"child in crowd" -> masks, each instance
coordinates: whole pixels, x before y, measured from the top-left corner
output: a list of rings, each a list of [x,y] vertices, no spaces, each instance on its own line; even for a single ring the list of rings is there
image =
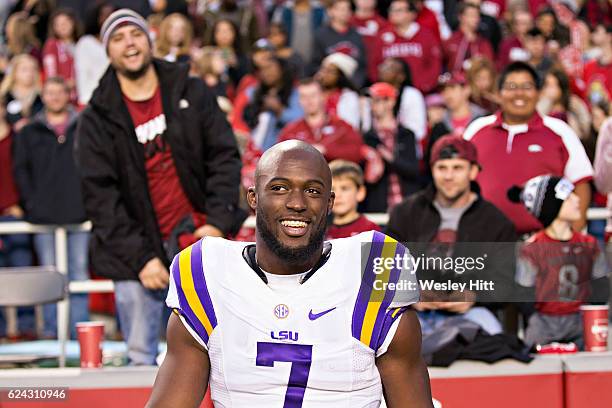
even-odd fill
[[[529,212],[541,222],[544,228],[526,241],[519,251],[516,280],[519,285],[525,287],[535,287],[535,311],[529,319],[525,335],[525,342],[530,345],[545,344],[552,342],[575,342],[581,347],[583,341],[580,305],[590,301],[605,301],[608,297],[609,286],[607,265],[603,254],[599,249],[594,236],[572,231],[572,223],[580,218],[580,199],[573,191],[575,186],[566,179],[546,175],[529,179],[523,188],[515,186],[508,191],[508,197],[511,201],[523,203]]]
[[[359,213],[357,209],[359,204],[365,199],[366,191],[364,184],[364,177],[361,168],[356,164],[352,162],[344,160],[334,160],[329,164],[332,174],[332,189],[335,194],[335,202],[332,210],[333,214],[333,224],[329,227],[327,235],[328,239],[332,239],[350,237],[365,231],[375,230],[380,231],[380,227],[370,221],[363,215]]]

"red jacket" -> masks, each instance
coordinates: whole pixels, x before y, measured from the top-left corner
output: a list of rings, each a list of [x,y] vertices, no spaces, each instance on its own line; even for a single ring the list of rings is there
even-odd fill
[[[485,39],[478,35],[475,40],[476,41],[469,42],[463,32],[457,29],[452,35],[443,45],[444,51],[444,58],[447,69],[452,72],[457,71],[462,71],[464,61],[478,55],[484,56],[485,57],[492,61],[494,60],[494,54],[491,44]]]
[[[378,74],[378,65],[373,57],[377,52],[376,48],[378,43],[378,36],[381,31],[390,29],[391,27],[390,23],[384,18],[376,13],[374,16],[366,19],[359,18],[354,15],[351,20],[350,24],[361,36],[366,49],[367,63],[367,71],[368,79],[372,82],[376,82]]]
[[[44,45],[42,53],[43,66],[45,78],[57,76],[61,77],[67,81],[75,82],[75,73],[73,51],[70,47],[54,38],[49,38]]]
[[[417,23],[413,23],[406,33],[402,34],[398,33],[393,29],[383,31],[379,37],[378,53],[377,62],[381,62],[387,58],[394,57],[403,59],[410,67],[414,85],[418,89],[425,94],[435,90],[442,67],[442,53],[441,44],[433,32],[426,28],[422,27]]]
[[[337,159],[343,159],[358,163],[363,160],[361,151],[364,144],[362,136],[353,129],[351,125],[336,116],[330,116],[326,124],[321,129],[320,134],[316,135],[307,123],[305,119],[298,120],[287,125],[281,132],[278,138],[278,142],[294,139],[301,140],[314,145],[321,145],[324,149],[324,156],[328,162]]]

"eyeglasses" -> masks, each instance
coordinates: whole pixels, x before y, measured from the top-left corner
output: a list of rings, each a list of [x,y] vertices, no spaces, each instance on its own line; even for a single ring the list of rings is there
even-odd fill
[[[409,9],[406,7],[397,7],[393,8],[389,8],[389,12],[407,12]]]
[[[508,91],[515,91],[519,90],[526,91],[531,91],[536,89],[536,85],[532,82],[528,82],[520,84],[518,84],[513,82],[503,83],[502,89]]]

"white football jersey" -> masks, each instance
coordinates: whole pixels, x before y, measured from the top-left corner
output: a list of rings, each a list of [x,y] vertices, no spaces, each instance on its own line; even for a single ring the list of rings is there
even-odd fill
[[[374,359],[385,352],[394,335],[402,312],[419,298],[415,275],[407,264],[383,267],[378,258],[409,257],[408,250],[396,241],[378,232],[369,231],[350,238],[332,240],[328,260],[291,293],[280,294],[270,289],[242,255],[247,243],[215,238],[205,238],[180,253],[173,261],[167,305],[175,311],[194,338],[207,349],[211,365],[209,381],[214,407],[290,408],[295,407],[379,407],[382,396],[381,380]],[[405,284],[401,290],[392,286],[401,282]]]

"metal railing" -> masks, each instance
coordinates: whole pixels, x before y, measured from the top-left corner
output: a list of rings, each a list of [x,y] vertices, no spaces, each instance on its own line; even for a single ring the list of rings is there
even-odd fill
[[[36,225],[21,221],[13,222],[0,222],[0,235],[23,233],[32,234],[53,232],[55,236],[55,268],[62,274],[68,275],[68,260],[67,237],[68,232],[91,231],[92,224],[88,221],[81,224],[71,225]],[[67,297],[57,303],[57,319],[58,339],[60,343],[60,352],[59,363],[60,367],[65,367],[66,345],[69,330],[69,298]],[[114,286],[112,280],[88,280],[69,282],[69,294],[84,293],[114,293]],[[606,208],[590,208],[587,212],[587,220],[599,220],[606,219],[609,215]],[[388,214],[382,213],[365,214],[368,219],[377,224],[383,226],[388,222]],[[243,225],[251,228],[255,227],[255,216],[250,216]]]

